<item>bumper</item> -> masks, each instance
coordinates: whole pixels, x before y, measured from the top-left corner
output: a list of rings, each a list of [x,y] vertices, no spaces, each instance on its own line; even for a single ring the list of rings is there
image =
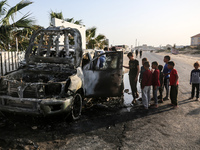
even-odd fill
[[[62,113],[66,113],[71,111],[73,98],[74,97],[70,96],[66,98],[54,99],[56,98],[47,99],[43,99],[25,98],[17,98],[9,96],[7,96],[3,95],[5,96],[0,96],[0,111],[5,112],[9,112],[26,114],[39,115],[45,115],[43,116],[57,114]]]

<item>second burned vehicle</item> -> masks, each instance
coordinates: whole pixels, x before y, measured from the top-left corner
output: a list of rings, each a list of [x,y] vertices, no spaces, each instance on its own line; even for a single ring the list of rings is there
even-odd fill
[[[81,66],[83,53],[82,49],[81,36],[78,30],[69,28],[55,27],[48,27],[50,28],[38,30],[31,38],[29,46],[26,51],[25,60],[22,65],[18,70],[9,73],[0,79],[0,111],[5,112],[9,112],[27,114],[44,115],[44,116],[64,113],[67,117],[70,113],[73,119],[77,119],[80,117],[82,108],[82,102],[85,97],[114,97],[122,95],[123,87],[123,76],[122,72],[123,52],[109,52],[100,55],[92,60],[89,53],[85,53],[83,61],[85,66]],[[104,57],[104,62],[102,62],[100,67],[100,57]]]

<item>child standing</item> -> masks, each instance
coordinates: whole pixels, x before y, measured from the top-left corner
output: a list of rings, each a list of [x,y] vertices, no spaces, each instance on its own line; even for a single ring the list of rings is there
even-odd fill
[[[143,97],[142,101],[145,109],[148,109],[150,102],[150,98],[151,100],[150,94],[152,82],[152,74],[150,70],[149,69],[150,65],[148,61],[145,61],[143,67],[144,65],[145,72],[143,73],[142,82],[142,99]]]
[[[144,66],[143,66],[146,61],[148,61],[147,58],[143,58],[142,61],[142,65],[140,71],[139,81],[141,84],[143,74],[145,71]]]
[[[200,62],[195,62],[194,65],[195,70],[194,68],[191,72],[190,80],[190,84],[192,84],[192,88],[191,97],[188,99],[193,99],[194,98],[195,90],[196,87],[196,101],[198,101],[199,95],[199,88],[200,78],[199,80],[200,76],[199,63]]]
[[[139,69],[139,61],[133,58],[135,57],[133,56],[132,52],[129,52],[127,55],[127,56],[129,59],[129,66],[122,66],[125,68],[130,69],[129,72],[129,79],[132,92],[133,99],[132,104],[137,104],[136,98],[140,97],[139,96],[138,92],[137,91],[137,84],[140,67]]]
[[[159,62],[156,61],[152,62],[152,69],[154,69],[152,76],[152,79],[153,91],[154,105],[152,105],[156,108],[158,108],[158,102],[157,93],[158,89],[160,86],[160,82],[159,78],[160,76],[160,72],[158,68],[158,63]]]
[[[173,61],[169,61],[168,64],[168,69],[169,69],[171,70],[170,75],[170,84],[171,88],[170,89],[170,96],[171,102],[170,106],[171,105],[175,108],[179,107],[178,106],[177,100],[178,92],[178,86],[179,84],[178,77],[179,79],[178,74],[176,69],[174,69],[175,63]]]
[[[148,61],[147,58],[143,58],[142,61],[142,65],[140,71],[139,81],[141,89],[142,89],[142,84],[141,86],[142,81],[142,77],[144,72],[145,72],[144,65],[143,67],[144,63],[144,62]],[[138,99],[141,101],[142,101],[142,98]]]
[[[158,65],[158,68],[160,72],[160,74],[159,78],[160,82],[159,93],[160,95],[158,97],[160,100],[157,102],[163,103],[163,95],[164,81],[164,73],[162,72],[163,66],[162,65]]]
[[[168,63],[170,60],[170,56],[166,55],[164,58],[165,65],[164,66],[163,72],[165,76],[164,81],[164,86],[166,90],[166,96],[162,99],[165,100],[169,100],[168,96],[169,94],[169,79],[170,75],[169,75],[171,70],[169,69],[168,68]]]

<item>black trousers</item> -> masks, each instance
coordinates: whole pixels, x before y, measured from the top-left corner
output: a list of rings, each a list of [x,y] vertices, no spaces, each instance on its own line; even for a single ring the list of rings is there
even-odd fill
[[[162,100],[163,98],[163,91],[164,87],[162,86],[160,86],[159,89],[160,98],[158,98]]]
[[[165,79],[164,80],[164,86],[166,90],[166,96],[168,99],[169,91],[169,78]]]
[[[199,98],[199,83],[192,83],[192,88],[191,97],[194,98],[195,90],[196,87],[196,98]]]
[[[178,84],[177,86],[173,85],[172,85],[170,89],[170,95],[171,103],[176,106],[178,105],[177,99],[178,93]]]
[[[135,82],[135,77],[133,76],[129,76],[129,79],[132,92],[132,95],[134,99],[136,98],[137,90],[137,82]]]

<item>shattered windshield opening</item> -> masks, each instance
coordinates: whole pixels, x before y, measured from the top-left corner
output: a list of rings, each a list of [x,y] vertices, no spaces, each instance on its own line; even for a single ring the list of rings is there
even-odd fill
[[[92,65],[91,68],[91,69],[96,70],[112,70],[120,68],[119,63],[120,63],[119,60],[119,54],[117,53],[105,53],[101,55],[94,59],[91,65]]]

